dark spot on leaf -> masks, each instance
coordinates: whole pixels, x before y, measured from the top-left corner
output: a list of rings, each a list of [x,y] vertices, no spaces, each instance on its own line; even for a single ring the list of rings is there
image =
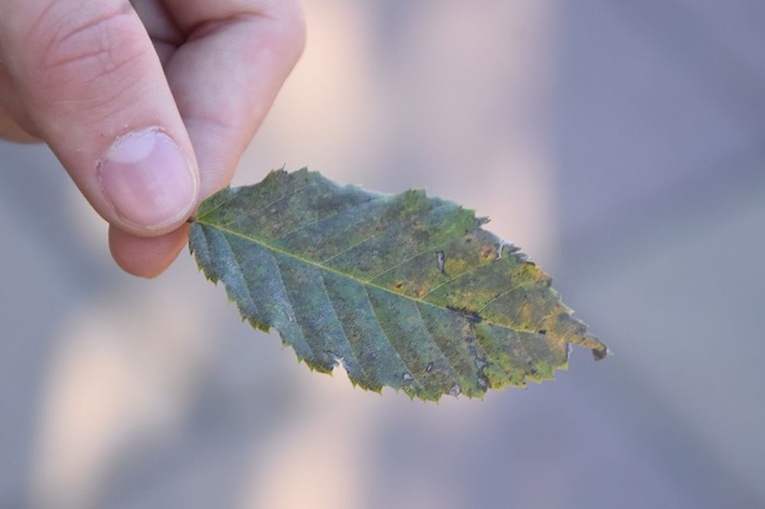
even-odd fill
[[[465,317],[470,323],[476,324],[482,322],[483,319],[480,314],[476,311],[463,307],[458,307],[447,305],[447,309],[459,313]]]
[[[609,352],[607,348],[603,348],[605,349],[593,349],[592,351],[594,359],[598,361],[601,360],[605,359],[609,354]]]

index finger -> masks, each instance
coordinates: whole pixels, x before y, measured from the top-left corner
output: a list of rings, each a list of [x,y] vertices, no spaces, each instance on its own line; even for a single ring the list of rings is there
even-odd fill
[[[305,29],[302,11],[297,0],[263,0],[245,1],[167,0],[165,4],[180,29],[188,34],[188,39],[175,53],[166,68],[168,81],[196,152],[200,168],[201,196],[206,196],[228,184],[241,156],[269,110],[279,90],[302,53],[305,42]]]

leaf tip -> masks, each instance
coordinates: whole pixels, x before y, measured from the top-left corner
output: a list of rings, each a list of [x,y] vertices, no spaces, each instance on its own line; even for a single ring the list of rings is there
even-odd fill
[[[608,357],[613,355],[613,351],[607,346],[603,345],[602,347],[598,348],[593,348],[592,351],[593,356],[596,361],[600,361]]]

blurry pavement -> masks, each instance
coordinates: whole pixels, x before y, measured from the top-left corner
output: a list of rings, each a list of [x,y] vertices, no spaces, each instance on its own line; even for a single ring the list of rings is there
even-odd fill
[[[617,354],[598,364],[580,350],[556,382],[488,394],[484,401],[448,398],[437,405],[415,402],[387,390],[382,397],[353,389],[341,372],[331,377],[311,373],[277,340],[244,326],[220,289],[206,282],[185,252],[167,274],[151,282],[121,274],[108,257],[104,225],[87,206],[46,149],[0,143],[0,449],[0,508],[389,508],[532,507],[536,508],[765,507],[765,383],[759,372],[765,353],[765,273],[761,262],[765,238],[765,5],[753,0],[724,3],[677,0],[608,3],[600,0],[571,3],[547,1],[414,3],[396,0],[371,5],[345,0],[306,2],[309,36],[307,51],[243,162],[234,184],[255,183],[271,168],[310,166],[337,180],[389,192],[420,186],[492,217],[491,230],[519,244],[553,276],[563,298]]]

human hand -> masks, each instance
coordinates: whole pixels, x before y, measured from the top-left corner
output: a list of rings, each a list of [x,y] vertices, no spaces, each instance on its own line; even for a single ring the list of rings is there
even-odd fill
[[[88,201],[109,223],[109,245],[115,261],[128,273],[148,277],[159,275],[174,259],[187,241],[186,221],[201,200],[229,183],[239,159],[266,114],[282,84],[302,52],[305,31],[298,0],[97,0],[3,0],[0,22],[0,137],[18,141],[44,141],[49,145]]]

